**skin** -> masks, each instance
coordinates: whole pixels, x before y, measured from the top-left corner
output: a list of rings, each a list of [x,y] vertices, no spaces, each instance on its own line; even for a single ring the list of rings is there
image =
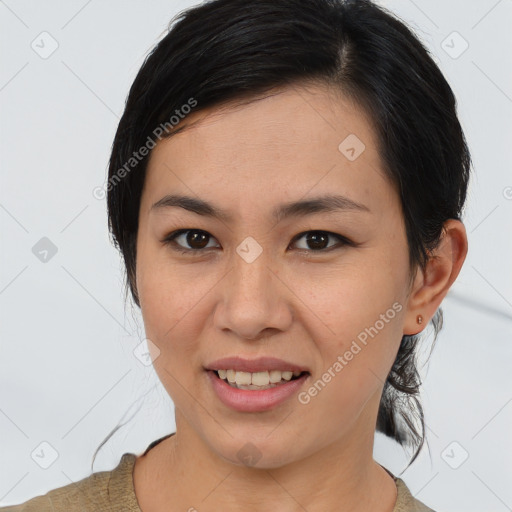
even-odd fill
[[[237,510],[323,511],[331,510],[392,512],[396,499],[396,485],[383,468],[372,459],[376,419],[384,382],[395,359],[402,335],[418,333],[431,319],[459,272],[467,253],[467,238],[462,222],[447,220],[443,241],[425,270],[410,277],[406,234],[398,194],[383,172],[372,123],[358,106],[325,85],[311,84],[282,88],[274,94],[245,105],[232,104],[193,113],[182,122],[188,129],[158,143],[151,155],[141,201],[137,245],[136,281],[147,338],[151,339],[155,371],[175,404],[177,434],[135,460],[134,489],[143,512],[196,509],[200,511]],[[211,387],[203,367],[215,359],[235,354],[250,358],[269,355],[308,367],[312,375],[302,389],[308,389],[350,346],[360,332],[374,324],[396,302],[403,307],[308,404],[301,404],[295,396],[273,410],[258,413],[236,412],[222,404]],[[368,207],[370,212],[348,211],[322,212],[275,222],[269,214],[278,204],[329,194],[342,194]],[[188,195],[206,200],[232,213],[232,223],[205,217],[178,207],[151,210],[153,204],[168,193]],[[211,235],[203,252],[184,256],[161,241],[177,229],[199,229]],[[342,235],[358,245],[340,245],[337,237],[330,237],[319,252],[299,233],[316,230]],[[366,145],[358,159],[350,162],[337,147],[352,132]],[[260,257],[248,264],[235,250],[250,235],[263,248]],[[261,456],[255,467],[243,465],[236,453],[249,442],[256,446]],[[192,250],[186,239],[183,235],[176,244]],[[420,313],[424,320],[420,327],[415,320]]]

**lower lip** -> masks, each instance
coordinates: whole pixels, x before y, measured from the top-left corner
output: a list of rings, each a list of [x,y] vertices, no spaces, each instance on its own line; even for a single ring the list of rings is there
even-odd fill
[[[208,376],[217,395],[223,404],[237,411],[244,412],[260,412],[269,410],[281,404],[297,392],[309,376],[307,372],[298,378],[268,389],[258,390],[247,390],[235,388],[226,383],[224,380],[219,378],[215,372],[211,370],[207,370]]]

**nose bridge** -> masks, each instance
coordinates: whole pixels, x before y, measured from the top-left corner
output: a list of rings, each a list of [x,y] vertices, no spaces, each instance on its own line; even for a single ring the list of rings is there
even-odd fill
[[[233,258],[232,286],[239,299],[257,301],[270,299],[268,292],[273,285],[272,280],[272,273],[269,268],[271,263],[269,250],[264,250],[262,246],[252,237],[247,237],[236,249],[236,253]]]
[[[270,249],[266,250],[252,238],[248,237],[233,251],[232,267],[222,289],[222,305],[217,315],[217,327],[223,329],[229,329],[239,336],[248,339],[255,339],[261,336],[262,332],[270,329],[285,330],[289,327],[292,316],[289,311],[282,294],[283,288],[271,269],[272,265],[272,258]]]

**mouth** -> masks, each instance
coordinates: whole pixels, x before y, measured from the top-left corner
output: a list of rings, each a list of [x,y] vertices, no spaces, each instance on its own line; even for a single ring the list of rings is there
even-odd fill
[[[226,383],[232,388],[246,390],[263,390],[270,389],[284,385],[289,382],[297,380],[306,375],[310,372],[297,370],[293,371],[269,370],[255,372],[237,371],[233,369],[220,369],[218,370],[211,370],[218,378]]]
[[[290,399],[298,394],[311,375],[309,371],[272,370],[268,371],[247,372],[230,369],[221,369],[215,370],[207,368],[206,373],[213,396],[229,409],[242,413],[261,413],[274,409],[288,401],[290,404]]]

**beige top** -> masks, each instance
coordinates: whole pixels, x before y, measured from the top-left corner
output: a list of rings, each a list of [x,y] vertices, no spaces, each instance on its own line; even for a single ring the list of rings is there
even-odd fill
[[[0,508],[1,512],[100,512],[104,511],[113,512],[141,512],[134,490],[133,479],[133,469],[136,455],[132,453],[124,453],[117,467],[110,471],[97,472],[79,481],[50,491],[44,495],[35,497],[22,504]],[[393,478],[397,486],[398,496],[393,512],[435,512],[412,496],[405,483],[400,479],[384,468]],[[170,434],[150,443],[144,454],[157,444],[171,435]]]

